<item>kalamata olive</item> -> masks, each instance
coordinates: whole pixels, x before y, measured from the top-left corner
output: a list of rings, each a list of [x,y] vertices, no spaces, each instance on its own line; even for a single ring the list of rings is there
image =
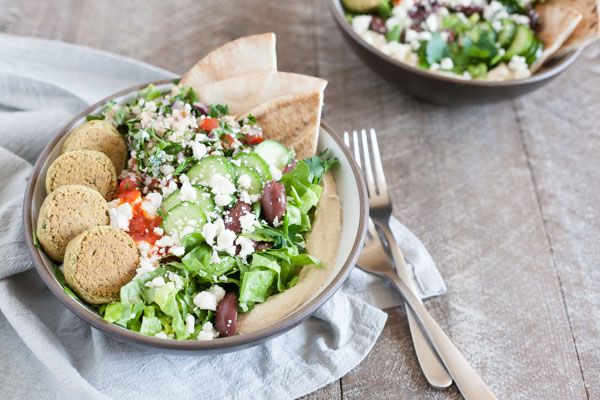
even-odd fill
[[[282,174],[285,174],[293,170],[296,166],[298,162],[298,160],[296,159],[294,159],[293,162],[285,166],[283,170],[282,169]]]
[[[273,248],[273,243],[271,242],[255,242],[255,251],[260,251]]]
[[[251,212],[251,207],[249,204],[242,202],[238,202],[234,207],[229,210],[229,214],[225,216],[224,221],[225,228],[232,231],[237,234],[241,234],[242,230],[240,221],[240,217]]]
[[[232,336],[236,334],[237,320],[238,299],[234,293],[227,293],[217,305],[215,316],[215,327],[221,337]]]
[[[381,34],[385,34],[387,33],[387,29],[385,23],[381,17],[374,15],[373,14],[370,25],[370,29]]]
[[[194,102],[193,105],[194,109],[198,111],[200,114],[201,115],[207,115],[208,113],[208,107],[202,103],[198,102]]]
[[[262,212],[267,222],[273,225],[275,221],[281,222],[286,212],[287,200],[285,188],[282,183],[274,181],[269,181],[263,188],[261,203],[262,207]]]

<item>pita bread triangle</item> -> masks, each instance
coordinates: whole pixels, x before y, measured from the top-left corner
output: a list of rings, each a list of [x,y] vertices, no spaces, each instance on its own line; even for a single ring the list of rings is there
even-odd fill
[[[236,76],[196,87],[192,86],[201,101],[207,104],[227,104],[231,115],[244,115],[264,103],[281,96],[310,91],[316,91],[323,92],[327,84],[325,80],[311,76],[281,72],[257,72]]]
[[[544,43],[544,49],[542,53],[531,66],[532,73],[541,67],[545,61],[554,55],[555,53],[569,37],[576,28],[582,19],[581,13],[576,9],[568,5],[556,3],[552,4],[546,3],[542,3],[536,6],[536,10],[540,17],[540,20],[543,21],[537,34]]]
[[[181,80],[180,84],[185,86],[198,87],[204,84],[251,72],[277,72],[276,47],[276,38],[274,32],[243,37],[227,43],[209,53],[192,67]]]
[[[584,47],[596,39],[600,38],[600,0],[552,0],[547,4],[552,5],[560,4],[569,6],[581,13],[582,19],[573,32],[564,43],[562,47],[555,54],[555,56],[561,56],[571,51]]]
[[[309,91],[281,96],[262,104],[250,111],[263,131],[263,136],[268,139],[273,139],[294,150],[298,159],[303,159],[315,155],[320,127],[320,121],[323,98],[323,91],[319,90]]]

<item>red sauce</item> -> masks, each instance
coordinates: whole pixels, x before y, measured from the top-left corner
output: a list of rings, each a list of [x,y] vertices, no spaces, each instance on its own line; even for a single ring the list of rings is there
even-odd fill
[[[141,208],[142,200],[142,193],[137,189],[137,185],[128,178],[126,178],[120,183],[119,198],[122,203],[128,202],[131,206],[133,216],[129,224],[129,235],[137,242],[144,241],[152,245],[163,236],[154,233],[154,228],[160,227],[163,219],[159,216],[151,217]]]

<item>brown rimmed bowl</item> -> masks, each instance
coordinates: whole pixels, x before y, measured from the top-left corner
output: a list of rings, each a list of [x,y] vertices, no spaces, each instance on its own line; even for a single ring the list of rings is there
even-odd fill
[[[360,171],[339,135],[326,123],[322,122],[318,146],[319,150],[329,148],[340,161],[334,172],[338,194],[343,205],[342,216],[342,234],[337,262],[333,273],[328,282],[324,285],[298,310],[270,326],[254,332],[210,341],[161,339],[134,332],[113,324],[108,324],[89,306],[75,300],[64,291],[54,274],[54,262],[33,243],[33,232],[36,226],[40,207],[46,195],[45,184],[45,177],[47,169],[54,159],[60,155],[60,149],[69,132],[76,126],[85,121],[87,115],[98,113],[107,102],[114,100],[120,104],[130,100],[147,85],[145,83],[117,93],[89,107],[67,124],[45,148],[35,165],[26,190],[23,215],[25,238],[37,272],[53,294],[72,312],[98,330],[118,341],[153,351],[178,354],[203,355],[217,354],[240,350],[257,345],[275,337],[295,327],[310,316],[338,290],[349,275],[357,260],[365,239],[368,208],[366,189]],[[171,80],[152,82],[160,89],[168,89],[173,85]]]
[[[353,30],[350,24],[346,19],[340,0],[329,0],[329,8],[344,38],[351,48],[364,63],[397,87],[425,100],[440,104],[477,104],[497,102],[512,99],[532,91],[549,82],[570,66],[581,54],[581,49],[552,60],[546,63],[543,67],[530,77],[523,79],[503,81],[464,80],[427,71],[394,59],[369,44]]]

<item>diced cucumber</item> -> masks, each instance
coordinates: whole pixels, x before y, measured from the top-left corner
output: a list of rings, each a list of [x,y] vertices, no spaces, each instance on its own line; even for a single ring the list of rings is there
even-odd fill
[[[205,223],[205,215],[201,206],[195,203],[187,201],[184,201],[173,207],[167,214],[162,223],[162,227],[165,233],[172,236],[175,232],[179,237],[184,233],[199,232]]]
[[[234,176],[234,170],[232,165],[224,156],[209,156],[204,158],[203,158],[186,173],[192,184],[199,184],[203,186],[208,186],[211,179],[214,175],[220,175],[233,182]]]
[[[214,203],[209,192],[201,187],[194,185],[192,186],[196,192],[195,199],[188,200],[201,206],[205,214],[209,212],[213,212],[215,207]],[[184,200],[179,189],[178,189],[163,200],[162,206],[163,210],[168,211]]]
[[[271,180],[271,175],[270,171],[269,166],[257,153],[251,152],[253,153],[241,153],[237,154],[234,158],[236,160],[240,160],[241,164],[246,166],[252,169],[257,172],[260,176],[263,182],[267,182]]]
[[[512,41],[515,35],[516,27],[516,23],[509,18],[503,18],[501,21],[502,26],[502,30],[500,32],[498,36],[498,44],[504,48],[509,45]]]
[[[236,185],[239,191],[247,191],[249,195],[254,195],[262,193],[263,184],[262,180],[256,171],[246,166],[242,165],[236,168]],[[249,188],[242,188],[240,185],[240,180],[242,176],[248,176],[250,184],[249,183]]]
[[[534,44],[536,38],[534,34],[530,28],[524,25],[517,25],[515,35],[504,56],[504,60],[510,60],[513,56],[517,55],[521,56],[526,55]]]
[[[259,156],[269,164],[281,170],[283,170],[290,160],[291,151],[284,146],[278,142],[273,140],[265,140],[257,145],[254,150]]]
[[[395,25],[392,29],[387,32],[386,36],[386,40],[389,42],[393,41],[400,42],[401,32],[402,34],[402,27],[399,25]]]

